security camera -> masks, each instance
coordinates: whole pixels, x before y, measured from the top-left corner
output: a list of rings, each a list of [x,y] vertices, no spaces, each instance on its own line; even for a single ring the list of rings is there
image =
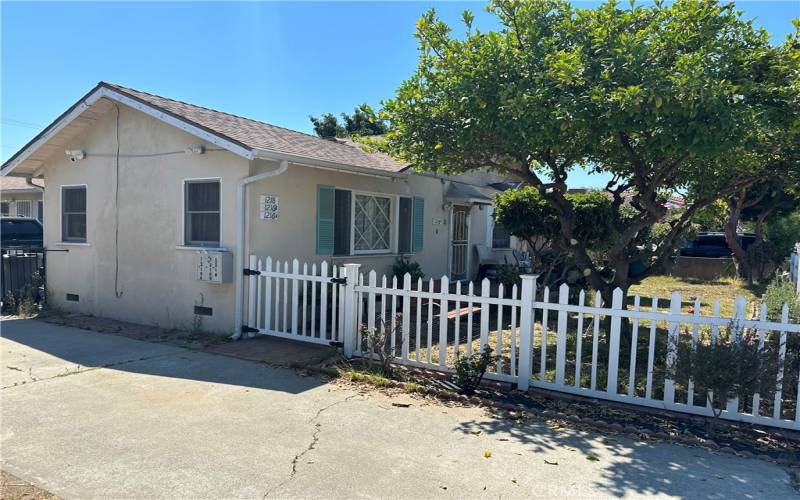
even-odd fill
[[[76,162],[85,158],[85,154],[84,151],[80,150],[65,150],[66,155],[71,162]]]

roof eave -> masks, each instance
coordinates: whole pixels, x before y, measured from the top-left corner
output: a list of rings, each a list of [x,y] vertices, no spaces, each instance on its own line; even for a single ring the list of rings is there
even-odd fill
[[[136,98],[126,93],[112,88],[103,82],[101,82],[63,113],[2,165],[0,169],[0,176],[7,176],[13,171],[41,146],[62,130],[89,107],[100,99],[104,97],[141,111],[161,121],[174,126],[188,133],[248,159],[253,159],[253,150],[235,140],[213,132],[192,122],[179,117],[165,110]],[[20,173],[24,176],[32,173]]]
[[[355,173],[377,177],[388,178],[405,178],[409,174],[402,172],[394,172],[373,168],[363,167],[304,156],[270,150],[258,149],[253,149],[254,158],[268,160],[285,160],[291,163],[309,166]]]

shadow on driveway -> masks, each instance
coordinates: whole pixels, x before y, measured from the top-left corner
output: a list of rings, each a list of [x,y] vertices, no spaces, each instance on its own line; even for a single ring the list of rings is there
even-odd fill
[[[523,423],[502,417],[497,410],[490,409],[493,419],[463,421],[454,430],[468,435],[480,431],[488,436],[509,436],[511,441],[523,446],[529,452],[542,455],[545,464],[553,464],[553,473],[560,473],[556,457],[565,453],[580,454],[589,462],[596,462],[600,468],[600,477],[592,481],[591,488],[602,496],[666,496],[685,497],[689,491],[693,497],[720,498],[727,496],[726,491],[735,490],[739,498],[775,498],[775,491],[790,492],[785,479],[781,483],[767,482],[756,470],[768,471],[776,466],[759,460],[747,459],[714,453],[708,450],[658,442],[649,442],[615,434],[601,436],[595,431],[587,431],[566,427],[552,426],[545,422],[534,420]],[[571,481],[581,481],[581,477],[572,477]]]
[[[244,360],[210,354],[165,344],[145,342],[32,320],[5,320],[0,327],[2,338],[2,387],[6,388],[52,378],[66,376],[97,368],[103,368],[127,372],[192,380],[284,392],[295,394],[309,390],[325,383],[317,377],[302,377],[294,372]],[[34,351],[13,345],[26,346]]]

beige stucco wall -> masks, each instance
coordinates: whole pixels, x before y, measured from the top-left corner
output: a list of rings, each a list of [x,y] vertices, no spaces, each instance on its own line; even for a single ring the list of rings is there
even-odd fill
[[[69,250],[48,253],[47,277],[51,303],[62,309],[140,323],[185,329],[193,327],[195,304],[213,308],[213,316],[201,318],[203,331],[231,332],[234,324],[234,284],[208,284],[195,280],[196,250],[183,247],[183,182],[193,178],[221,178],[221,246],[235,251],[235,190],[238,179],[278,167],[277,163],[263,160],[250,161],[213,146],[131,108],[120,105],[120,160],[118,205],[115,201],[115,111],[111,111],[69,144],[68,148],[85,150],[88,158],[72,164],[64,155],[55,155],[45,163],[45,245],[52,250]],[[450,244],[450,209],[443,197],[448,181],[419,174],[397,179],[359,175],[292,164],[286,173],[248,186],[247,252],[282,260],[297,258],[302,262],[340,264],[357,261],[365,272],[374,269],[387,275],[397,254],[338,257],[316,254],[316,189],[319,184],[395,196],[423,196],[425,200],[425,229],[424,250],[409,257],[420,264],[427,277],[438,278],[449,272]],[[77,184],[87,185],[87,244],[61,243],[61,186]],[[477,267],[474,245],[487,243],[488,207],[472,206],[470,220],[470,265],[473,278]],[[265,193],[278,195],[281,214],[277,220],[260,220],[258,211],[259,195]],[[185,155],[184,148],[202,143],[209,151],[200,155]],[[483,183],[485,174],[460,178],[468,182]],[[115,216],[119,217],[119,244],[115,244]],[[66,294],[78,294],[79,302],[66,301]],[[393,245],[396,249],[397,224],[393,224]],[[134,157],[125,155],[156,155]]]
[[[248,213],[249,225],[248,252],[264,257],[269,256],[282,260],[297,258],[301,262],[339,264],[353,262],[361,264],[364,272],[375,269],[379,275],[388,274],[397,256],[397,239],[396,208],[398,196],[421,196],[425,198],[425,229],[423,251],[407,255],[410,259],[419,263],[427,277],[439,278],[449,272],[450,228],[450,206],[445,203],[444,197],[447,181],[425,176],[412,175],[399,179],[374,177],[290,164],[288,171],[280,176],[253,183],[248,189]],[[388,195],[392,196],[393,226],[392,243],[393,251],[379,255],[355,255],[347,256],[317,255],[316,250],[316,201],[318,185],[327,185],[359,192]],[[470,244],[486,244],[488,207],[475,205],[470,210]],[[280,215],[277,220],[263,220],[259,218],[259,199],[262,194],[278,195]],[[277,164],[258,161],[256,171],[275,169]],[[477,265],[474,251],[471,246],[469,258],[473,276]]]
[[[211,151],[201,155],[187,155],[181,152],[187,147],[203,143],[198,139],[135,110],[120,105],[120,162],[119,193],[118,296],[115,292],[115,162],[112,154],[116,147],[114,110],[69,145],[69,149],[83,149],[88,158],[73,164],[62,155],[56,155],[45,164],[45,245],[51,249],[64,249],[70,251],[48,253],[47,273],[50,301],[59,308],[140,323],[182,328],[191,328],[194,304],[213,308],[213,316],[202,318],[202,328],[211,331],[231,331],[233,323],[233,284],[206,284],[195,280],[196,252],[178,248],[183,242],[182,213],[183,180],[189,178],[221,178],[221,244],[232,249],[234,245],[233,207],[236,181],[249,173],[249,161],[225,151]],[[60,186],[71,184],[87,184],[87,245],[61,244]],[[125,158],[126,154],[156,154],[177,151],[182,153],[151,157]],[[64,300],[67,293],[79,294],[78,303]]]

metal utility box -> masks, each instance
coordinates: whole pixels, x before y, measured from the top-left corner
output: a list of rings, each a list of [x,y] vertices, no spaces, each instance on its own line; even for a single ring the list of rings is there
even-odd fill
[[[196,279],[199,281],[211,283],[230,283],[232,280],[232,271],[233,265],[231,252],[226,251],[212,250],[207,251],[203,250],[197,252]]]

